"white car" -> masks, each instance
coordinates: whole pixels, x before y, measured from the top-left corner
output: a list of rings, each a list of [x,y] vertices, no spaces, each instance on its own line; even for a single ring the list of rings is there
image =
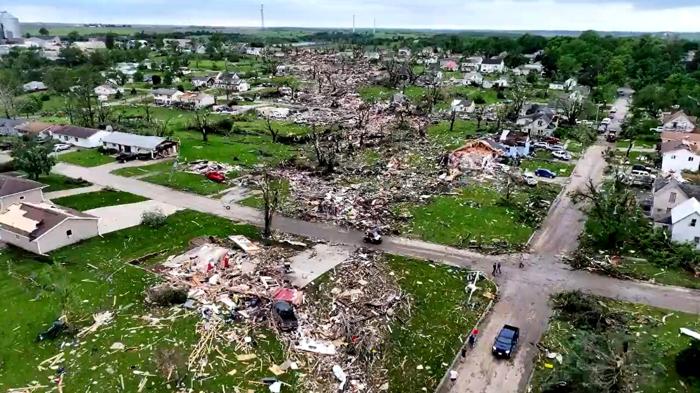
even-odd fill
[[[551,144],[553,145],[549,145],[549,150],[554,151],[562,151],[565,149],[563,145],[559,144]]]
[[[556,151],[552,151],[552,156],[553,156],[558,159],[566,161],[568,161],[571,159],[571,155],[567,152],[562,150],[554,150]]]
[[[536,186],[538,183],[538,181],[534,173],[530,172],[526,172],[523,174],[523,178],[528,186]]]
[[[532,147],[534,148],[549,149],[549,144],[546,142],[541,141],[533,143]]]
[[[53,151],[55,152],[59,152],[68,150],[72,148],[72,146],[68,144],[56,144],[55,146],[54,144]]]

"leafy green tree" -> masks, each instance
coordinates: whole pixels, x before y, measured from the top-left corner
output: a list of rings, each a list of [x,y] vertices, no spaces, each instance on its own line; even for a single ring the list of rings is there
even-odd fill
[[[39,30],[39,34],[43,36],[46,36],[50,34],[49,30],[45,27],[41,27]]]
[[[14,161],[16,168],[26,173],[32,179],[37,180],[41,174],[49,174],[51,169],[56,163],[55,158],[50,155],[51,151],[51,144],[41,143],[35,138],[31,138],[21,138],[16,141],[13,147],[11,155]]]
[[[46,69],[44,74],[43,81],[48,88],[56,92],[61,93],[68,92],[70,88],[74,83],[74,79],[71,70],[65,67],[57,66]]]
[[[59,52],[59,56],[61,63],[67,66],[72,67],[84,64],[87,62],[87,58],[80,49],[73,47],[62,48]]]
[[[33,99],[34,97],[28,98],[23,98],[17,101],[17,109],[18,113],[24,114],[28,119],[29,116],[34,114],[41,110],[42,106],[40,99]]]

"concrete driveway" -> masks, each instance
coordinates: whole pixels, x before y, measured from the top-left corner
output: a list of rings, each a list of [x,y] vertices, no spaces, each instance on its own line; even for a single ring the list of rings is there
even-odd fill
[[[98,208],[84,212],[100,218],[99,223],[99,230],[100,234],[105,234],[140,225],[142,214],[149,211],[160,210],[164,215],[168,216],[182,209],[166,203],[151,200],[136,203]]]

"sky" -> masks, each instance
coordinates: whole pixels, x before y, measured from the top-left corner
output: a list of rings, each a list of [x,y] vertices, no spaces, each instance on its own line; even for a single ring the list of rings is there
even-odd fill
[[[700,0],[419,0],[262,0],[265,4],[266,26],[352,28],[352,16],[356,14],[356,27],[371,28],[375,19],[378,28],[404,28],[478,30],[554,30],[659,31],[700,32]],[[102,23],[224,26],[260,26],[260,0],[22,0],[6,3],[7,10],[24,22]]]

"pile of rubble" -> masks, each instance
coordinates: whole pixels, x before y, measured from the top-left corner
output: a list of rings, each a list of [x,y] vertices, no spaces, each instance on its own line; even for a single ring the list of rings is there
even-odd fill
[[[204,175],[211,172],[216,172],[220,173],[225,174],[235,171],[241,170],[241,167],[229,165],[229,164],[214,161],[200,160],[196,160],[188,163],[185,171],[191,173]]]

